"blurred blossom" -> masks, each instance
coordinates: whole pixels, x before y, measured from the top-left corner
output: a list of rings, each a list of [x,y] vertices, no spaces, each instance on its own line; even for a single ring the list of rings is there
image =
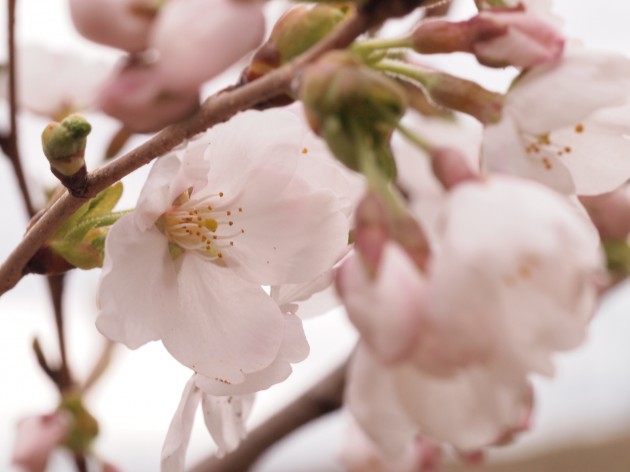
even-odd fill
[[[198,88],[263,42],[265,24],[261,2],[243,2],[235,0],[171,0],[164,2],[155,2],[148,0],[101,0],[97,1],[73,0],[70,5],[74,20],[80,32],[90,39],[134,53],[131,59],[114,73],[101,92],[99,102],[104,111],[125,123],[131,130],[143,132],[155,131],[194,112],[197,107]]]
[[[561,196],[536,183],[511,178],[495,177],[486,180],[459,184],[449,194],[443,210],[439,236],[425,276],[394,243],[386,244],[378,271],[373,281],[363,274],[358,254],[345,263],[338,274],[338,285],[351,319],[364,339],[351,364],[346,402],[357,420],[387,458],[402,454],[420,433],[432,439],[451,444],[464,451],[474,451],[486,445],[503,443],[527,426],[533,399],[527,376],[533,373],[553,375],[552,353],[573,348],[582,342],[596,303],[596,281],[603,268],[596,235],[586,219]]]
[[[50,453],[57,447],[65,440],[70,428],[71,420],[68,414],[63,411],[58,411],[51,414],[24,418],[18,423],[16,436],[13,450],[12,463],[25,472],[45,472]]]
[[[112,64],[105,60],[96,60],[71,51],[56,51],[37,44],[29,43],[19,46],[18,53],[17,89],[19,105],[32,112],[58,121],[72,113],[91,109],[95,107],[98,90],[105,80],[111,68]],[[8,99],[8,86],[0,77],[0,99],[4,98]]]
[[[630,129],[628,118],[630,114],[630,84],[627,79],[630,72],[630,60],[622,56],[603,52],[592,52],[572,47],[558,63],[533,68],[517,79],[507,94],[501,122],[487,126],[482,146],[482,166],[488,172],[503,172],[537,180],[563,192],[581,195],[594,195],[614,190],[630,177],[630,141],[626,137]]]

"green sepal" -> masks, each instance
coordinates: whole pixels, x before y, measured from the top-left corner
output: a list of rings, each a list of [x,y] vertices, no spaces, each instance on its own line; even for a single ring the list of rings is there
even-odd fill
[[[104,254],[104,242],[110,227],[123,216],[130,212],[111,212],[121,197],[123,190],[123,184],[119,182],[99,193],[96,197],[85,204],[74,213],[57,231],[49,241],[48,246],[54,251],[75,267],[87,270],[102,266]]]
[[[97,436],[99,432],[99,426],[96,418],[84,407],[81,395],[76,392],[67,392],[63,395],[59,409],[68,413],[71,418],[71,425],[63,445],[76,454],[83,454],[88,451],[93,441]]]

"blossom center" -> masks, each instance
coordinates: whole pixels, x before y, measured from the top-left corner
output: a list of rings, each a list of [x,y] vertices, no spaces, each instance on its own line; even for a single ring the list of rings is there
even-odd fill
[[[235,222],[243,212],[243,208],[229,209],[220,201],[224,198],[224,193],[220,192],[200,199],[188,199],[179,205],[176,204],[160,218],[159,226],[170,241],[185,250],[194,251],[207,258],[213,259],[222,259],[224,250],[235,246],[235,238],[245,232],[244,228],[237,226]],[[178,197],[176,203],[187,198]]]
[[[539,160],[548,171],[553,168],[551,157],[562,157],[570,154],[574,151],[571,146],[561,144],[551,139],[550,133],[546,133],[538,135],[534,135],[523,133],[525,151],[527,155]],[[579,124],[574,127],[575,134],[582,134],[584,131],[584,124]]]

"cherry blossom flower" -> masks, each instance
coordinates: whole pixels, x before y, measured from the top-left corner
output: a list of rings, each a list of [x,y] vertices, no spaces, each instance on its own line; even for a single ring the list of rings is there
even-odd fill
[[[148,341],[160,339],[175,358],[201,375],[227,385],[244,384],[250,375],[268,368],[277,357],[283,340],[283,314],[277,304],[260,286],[307,282],[330,268],[347,247],[349,223],[343,207],[331,190],[310,185],[307,176],[299,173],[299,159],[325,159],[313,153],[305,154],[303,144],[308,129],[293,114],[281,111],[246,112],[224,125],[217,126],[189,144],[181,161],[174,155],[164,157],[156,163],[142,192],[135,211],[119,220],[109,233],[99,294],[100,315],[97,321],[97,328],[109,338],[135,349]],[[276,135],[282,129],[282,139]]]
[[[562,192],[591,195],[612,191],[630,177],[630,147],[628,118],[630,114],[628,75],[630,71],[630,60],[619,55],[572,50],[558,63],[534,68],[519,78],[507,94],[501,122],[486,128],[482,149],[482,166],[489,172],[505,172],[540,181]]]
[[[24,472],[44,472],[50,455],[66,438],[70,425],[70,418],[65,412],[59,411],[51,414],[25,418],[18,423],[17,432],[12,459],[13,465],[19,466]]]
[[[347,403],[358,422],[387,458],[406,454],[419,433],[437,441],[449,443],[464,451],[474,451],[486,445],[502,443],[527,426],[533,401],[528,374],[553,375],[552,353],[576,347],[584,339],[585,330],[596,304],[596,278],[603,269],[597,236],[585,217],[561,196],[536,183],[505,177],[496,177],[483,181],[458,184],[450,193],[443,211],[440,235],[425,275],[393,241],[386,244],[376,278],[360,277],[360,261],[351,260],[340,270],[337,283],[351,319],[363,337],[350,367]]]

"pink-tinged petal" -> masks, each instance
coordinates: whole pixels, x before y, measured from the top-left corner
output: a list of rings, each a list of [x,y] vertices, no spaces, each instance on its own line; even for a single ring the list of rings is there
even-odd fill
[[[550,134],[550,139],[563,152],[559,160],[569,171],[575,184],[575,192],[579,195],[595,195],[611,191],[619,187],[630,178],[630,106],[616,108],[609,108],[596,113],[578,126],[571,126],[559,129]]]
[[[586,324],[593,311],[596,289],[593,279],[601,269],[602,262],[593,229],[585,218],[561,196],[536,183],[514,179],[496,177],[485,182],[458,186],[452,194],[440,253],[433,260],[430,271],[432,306],[436,331],[444,334],[446,352],[455,359],[468,360],[500,357],[513,361],[513,369],[551,373],[550,353],[573,347],[583,339]]]
[[[98,90],[111,70],[112,65],[106,61],[98,60],[67,51],[61,52],[55,51],[36,44],[27,44],[20,47],[18,64],[19,100],[21,105],[33,112],[59,120],[60,116],[94,107]],[[42,86],[42,77],[46,77],[46,86]],[[55,71],[54,75],[49,73]]]
[[[529,386],[524,376],[508,378],[482,366],[468,369],[448,378],[433,377],[411,367],[407,366],[398,369],[396,377],[397,392],[407,414],[422,428],[423,434],[435,440],[452,444],[456,447],[465,450],[477,449],[495,443],[505,430],[516,428],[529,410],[530,398]]]
[[[56,412],[51,414],[24,418],[18,422],[15,441],[13,448],[11,463],[25,472],[44,472],[50,455],[56,447],[60,446],[67,436],[71,422],[70,417],[64,412]]]
[[[394,370],[387,368],[371,355],[365,345],[360,344],[354,354],[349,366],[345,396],[345,404],[358,423],[368,436],[378,447],[381,454],[384,458],[393,458],[400,457],[413,453],[413,443],[419,431],[419,427],[410,420],[408,414],[401,408],[395,384]]]
[[[215,264],[191,252],[186,252],[179,258],[180,264],[176,285],[178,289],[176,310],[171,313],[168,329],[162,333],[162,341],[171,354],[183,364],[207,377],[229,383],[241,383],[246,374],[258,371],[270,365],[276,357],[281,345],[283,329],[283,315],[276,304],[259,285],[245,283],[229,269]]]
[[[141,52],[147,48],[149,31],[153,22],[152,12],[155,8],[153,0],[70,0],[70,10],[74,24],[80,33],[87,38],[98,43],[133,52]]]
[[[482,169],[486,174],[493,173],[499,173],[513,175],[538,181],[563,193],[569,194],[575,191],[573,180],[567,168],[559,162],[556,153],[543,150],[535,153],[527,153],[528,143],[523,140],[512,117],[506,115],[498,124],[487,126],[482,147]]]
[[[306,282],[332,267],[345,250],[349,231],[349,221],[334,194],[330,191],[314,189],[297,177],[293,178],[283,192],[278,193],[274,184],[277,178],[283,184],[284,178],[261,168],[257,175],[260,180],[253,181],[238,200],[240,211],[235,215],[233,228],[243,233],[234,238],[234,246],[227,249],[224,254],[227,265],[245,279],[268,285]]]
[[[267,367],[259,371],[247,374],[242,382],[229,385],[214,379],[197,375],[197,386],[205,393],[217,396],[245,395],[266,389],[285,380],[292,373],[291,363],[299,362],[305,359],[309,352],[309,346],[305,336],[301,319],[291,314],[284,314],[284,328],[282,342],[276,359]]]
[[[408,454],[394,457],[383,457],[378,448],[355,422],[350,418],[348,427],[345,436],[344,444],[340,456],[340,461],[347,472],[431,472],[431,468],[423,467],[424,463],[420,449],[414,451],[410,450]]]
[[[105,256],[98,295],[99,316],[96,321],[97,329],[108,338],[125,344],[133,350],[150,341],[160,339],[162,332],[176,312],[175,302],[177,283],[177,275],[169,253],[167,239],[154,227],[144,231],[138,230],[133,214],[122,217],[111,229],[105,242]]]
[[[182,394],[181,400],[170,424],[161,453],[161,472],[180,472],[184,470],[186,452],[190,440],[195,414],[201,398],[201,393],[195,383],[196,375],[193,375],[186,385]]]
[[[418,340],[428,308],[428,301],[426,297],[426,281],[419,270],[412,261],[396,243],[388,242],[385,247],[381,261],[374,280],[369,276],[359,255],[355,254],[349,257],[339,271],[337,278],[337,286],[346,308],[349,318],[358,329],[366,343],[376,356],[384,362],[397,362],[409,355]]]
[[[330,152],[324,140],[318,137],[312,132],[308,132],[304,137],[295,173],[315,188],[330,189],[338,198],[341,206],[348,217],[351,217],[353,210],[365,192],[365,179],[361,174],[351,171],[337,160]],[[301,121],[305,120],[301,109]]]
[[[561,56],[564,48],[564,38],[557,30],[539,19],[533,14],[517,12],[507,12],[503,13],[491,12],[483,12],[477,17],[483,20],[490,21],[507,28],[506,34],[486,40],[482,38],[474,42],[473,49],[476,56],[484,63],[504,65],[508,64],[518,67],[529,67],[558,60]]]
[[[220,397],[204,394],[202,397],[202,405],[205,423],[208,430],[218,447],[217,456],[222,457],[226,454],[235,450],[247,434],[245,423],[251,412],[255,398],[254,395]]]
[[[560,62],[533,68],[517,81],[506,96],[504,114],[509,114],[514,117],[520,129],[534,136],[542,135],[558,128],[577,125],[598,109],[623,105],[630,93],[630,87],[627,78],[630,73],[630,59],[623,56],[609,53],[569,50]]]
[[[151,44],[158,52],[160,73],[171,88],[178,90],[196,88],[222,71],[259,45],[263,39],[265,23],[261,4],[257,2],[241,2],[230,0],[187,0],[167,2],[162,9],[151,34]]]
[[[197,89],[175,90],[169,88],[154,65],[131,64],[117,70],[104,84],[100,91],[97,102],[101,110],[111,116],[123,122],[127,128],[135,132],[144,133],[157,131],[194,113],[199,106],[199,95]]]
[[[274,196],[285,189],[294,173],[302,151],[302,143],[308,131],[303,121],[293,113],[282,110],[269,110],[264,112],[254,111],[243,112],[229,122],[215,126],[199,137],[192,148],[184,157],[184,166],[188,166],[188,161],[197,162],[205,160],[209,163],[208,187],[200,192],[200,195],[224,192],[223,204],[227,205],[230,201],[238,197],[241,192],[252,191],[256,193],[274,185]],[[267,183],[263,176],[257,176],[262,168],[275,174],[275,181]],[[278,130],[282,130],[282,137],[278,135]]]
[[[620,241],[625,240],[630,233],[630,185],[627,184],[612,192],[595,196],[581,197],[580,202],[585,206],[592,221],[599,233],[602,241]]]
[[[186,184],[175,177],[180,173],[181,164],[178,158],[172,154],[158,159],[153,166],[142,190],[138,200],[137,207],[133,214],[135,223],[141,231],[145,231],[153,227],[160,216],[168,210],[179,195],[187,189]]]

